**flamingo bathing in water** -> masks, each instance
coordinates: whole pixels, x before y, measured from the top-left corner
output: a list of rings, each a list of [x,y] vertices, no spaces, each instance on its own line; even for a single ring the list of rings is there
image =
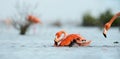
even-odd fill
[[[119,15],[120,17],[120,12],[119,12],[113,16],[111,20],[107,22],[104,26],[104,29],[103,34],[106,39],[107,36],[106,35],[108,30],[109,30],[112,24]]]
[[[67,46],[71,47],[75,44],[77,44],[79,46],[87,46],[92,42],[90,41],[85,41],[87,40],[78,34],[67,34],[64,30],[60,30],[62,31],[57,32],[55,36],[54,45],[55,46]],[[65,36],[62,36],[63,35]]]

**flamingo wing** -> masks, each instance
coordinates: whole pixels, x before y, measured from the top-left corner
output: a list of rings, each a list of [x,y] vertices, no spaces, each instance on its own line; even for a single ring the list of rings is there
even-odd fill
[[[79,38],[79,36],[75,34],[68,34],[70,35],[66,36],[67,37],[63,39],[59,45],[60,46],[68,46],[73,43],[70,42],[76,43],[75,42],[74,40],[78,38]]]

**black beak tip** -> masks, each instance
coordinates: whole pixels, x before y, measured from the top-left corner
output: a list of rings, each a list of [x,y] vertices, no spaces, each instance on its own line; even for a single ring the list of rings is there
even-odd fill
[[[54,45],[57,46],[58,44],[54,39]]]
[[[106,34],[103,33],[104,37],[107,38]]]

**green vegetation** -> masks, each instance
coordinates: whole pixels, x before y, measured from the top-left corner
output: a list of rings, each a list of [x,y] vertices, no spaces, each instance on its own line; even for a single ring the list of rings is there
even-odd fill
[[[83,17],[83,21],[82,25],[85,26],[97,26],[101,27],[107,22],[115,15],[111,13],[113,12],[109,9],[107,10],[99,15],[100,16],[96,18],[89,13],[85,13]],[[112,26],[120,26],[120,17],[119,17],[113,22]]]
[[[83,17],[83,21],[82,25],[85,26],[96,26],[97,21],[96,18],[95,18],[89,13],[85,13]]]

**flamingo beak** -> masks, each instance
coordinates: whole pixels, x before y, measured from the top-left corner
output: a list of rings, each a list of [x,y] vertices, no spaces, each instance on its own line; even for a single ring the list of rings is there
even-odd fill
[[[57,46],[58,44],[58,39],[59,38],[55,37],[54,42],[54,46]]]
[[[107,38],[107,34],[106,36],[107,30],[104,28],[103,34],[105,38]]]
[[[105,33],[104,32],[103,34],[106,39],[107,37]]]
[[[54,46],[57,46],[58,44],[54,39]]]

